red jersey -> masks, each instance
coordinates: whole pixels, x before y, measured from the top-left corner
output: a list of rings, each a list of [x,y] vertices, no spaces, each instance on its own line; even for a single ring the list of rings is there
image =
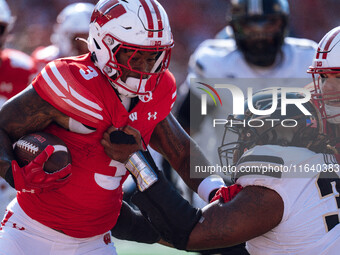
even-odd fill
[[[17,50],[11,49],[5,49],[0,52],[0,108],[5,101],[17,94],[27,87],[27,86],[34,77],[36,73],[36,69],[33,61],[30,56],[24,53]]]
[[[112,125],[119,128],[125,125],[129,125],[139,130],[145,142],[148,143],[155,126],[169,114],[176,98],[176,88],[174,76],[168,71],[163,75],[153,94],[153,99],[148,102],[139,101],[135,107],[129,112],[125,109],[108,80],[94,64],[90,58],[90,53],[77,57],[60,59],[49,63],[33,81],[34,88],[41,97],[62,112],[81,123],[96,129],[92,134],[81,134],[69,131],[56,125],[50,125],[45,131],[58,136],[67,144],[72,157],[72,176],[70,182],[58,190],[39,194],[18,193],[18,201],[23,210],[32,218],[53,229],[61,230],[66,234],[73,237],[82,238],[94,236],[110,230],[115,224],[119,215],[122,202],[122,185],[128,174],[123,164],[113,160],[106,155],[100,142],[104,132]],[[150,78],[149,83],[155,83],[156,79]]]

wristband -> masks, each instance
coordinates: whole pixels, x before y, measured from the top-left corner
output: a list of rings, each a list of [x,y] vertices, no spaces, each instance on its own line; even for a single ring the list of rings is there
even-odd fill
[[[135,178],[138,189],[142,192],[149,188],[152,184],[156,182],[158,179],[157,175],[149,163],[146,159],[142,151],[139,150],[131,155],[127,162],[125,166],[129,171]]]
[[[211,192],[222,187],[226,186],[224,181],[220,176],[216,175],[211,175],[203,180],[198,187],[198,194],[205,202],[209,203],[209,197]]]

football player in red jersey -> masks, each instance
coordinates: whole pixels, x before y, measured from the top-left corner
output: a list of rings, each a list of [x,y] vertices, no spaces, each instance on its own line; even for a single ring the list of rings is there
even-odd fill
[[[18,191],[17,197],[7,208],[8,212],[2,223],[0,233],[0,254],[47,254],[53,252],[57,254],[116,254],[114,246],[110,241],[110,231],[115,225],[119,215],[134,214],[124,202],[122,209],[122,185],[128,175],[124,164],[112,159],[114,150],[110,141],[121,142],[121,151],[126,147],[123,143],[134,143],[135,139],[124,137],[116,128],[127,131],[129,125],[139,131],[146,146],[149,142],[156,150],[163,154],[193,189],[197,190],[200,180],[190,178],[190,160],[197,158],[197,164],[208,165],[205,158],[170,113],[176,98],[176,86],[174,77],[168,70],[171,50],[174,44],[167,14],[160,4],[155,0],[126,1],[122,0],[100,0],[95,7],[90,20],[88,43],[89,53],[76,57],[62,58],[48,63],[25,91],[4,105],[0,112],[0,174]],[[67,167],[55,173],[49,174],[43,172],[43,164],[53,152],[49,147],[27,166],[20,169],[13,158],[12,143],[24,135],[36,131],[44,131],[60,137],[67,145],[72,157],[72,167]],[[144,224],[148,230],[142,231],[131,226],[113,231],[121,237],[146,242],[155,242],[160,238],[146,221],[138,221],[137,227]],[[128,234],[121,232],[132,229]]]
[[[88,53],[87,45],[81,40],[88,37],[88,19],[89,21],[94,7],[94,5],[90,3],[77,2],[67,6],[61,11],[57,17],[56,22],[53,28],[53,32],[51,38],[52,45],[45,47],[42,46],[33,51],[32,56],[36,63],[38,69],[40,70],[49,62],[58,58],[65,57],[74,56]]]
[[[29,83],[33,79],[33,75],[36,74],[36,71],[34,63],[30,57],[24,53],[20,51],[14,49],[4,48],[5,41],[10,30],[13,27],[15,18],[11,14],[11,12],[5,0],[1,0],[0,3],[0,105],[2,106],[4,102],[21,91],[26,88]]]
[[[10,30],[13,26],[15,17],[12,17],[11,12],[5,0],[0,0],[0,107],[10,98],[25,89],[36,73],[34,62],[28,55],[20,51],[8,48],[4,48],[5,41]],[[1,217],[5,213],[5,209],[8,203],[15,197],[16,193],[3,179],[0,179],[0,213]]]
[[[327,129],[327,132],[333,136],[334,138],[333,142],[336,143],[336,147],[340,150],[340,72],[340,25],[327,33],[320,41],[313,62],[308,71],[313,77],[314,85],[313,98],[321,113]],[[340,164],[340,156],[338,150],[337,155],[337,159]]]

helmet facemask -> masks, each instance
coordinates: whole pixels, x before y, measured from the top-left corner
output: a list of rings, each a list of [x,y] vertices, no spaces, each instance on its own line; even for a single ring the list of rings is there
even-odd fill
[[[322,69],[310,67],[308,72],[312,73],[314,85],[314,90],[312,95],[316,105],[318,106],[321,113],[324,119],[328,122],[332,124],[340,124],[340,69],[335,68],[329,69]],[[332,77],[327,77],[330,75],[335,75],[339,76],[338,78]],[[332,90],[327,89],[332,86]]]
[[[152,92],[156,86],[151,87],[150,84],[146,84],[149,78],[154,76],[156,80],[155,86],[157,84],[161,76],[168,67],[170,62],[171,51],[171,47],[146,46],[144,47],[137,46],[121,42],[108,33],[104,38],[102,42],[108,50],[109,55],[109,59],[103,68],[104,74],[107,76],[111,83],[121,95],[128,97],[134,97],[138,95],[142,101],[148,101],[152,99]],[[145,60],[147,67],[143,70],[135,67],[136,65],[135,61],[144,61],[140,59],[142,55],[147,55],[149,57]]]
[[[235,38],[238,47],[243,54],[247,62],[254,65],[264,67],[274,65],[277,55],[280,51],[284,39],[286,24],[286,20],[283,16],[275,14],[260,16],[248,16],[236,19],[231,22],[231,24],[234,30]]]

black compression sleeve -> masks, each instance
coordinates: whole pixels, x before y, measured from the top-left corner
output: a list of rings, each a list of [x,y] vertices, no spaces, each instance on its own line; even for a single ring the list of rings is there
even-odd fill
[[[149,188],[143,192],[136,192],[132,197],[132,202],[140,209],[144,216],[148,219],[161,235],[162,239],[174,245],[178,249],[185,249],[191,232],[201,217],[202,213],[200,209],[192,207],[172,186],[165,178],[161,171],[158,175],[158,181]]]
[[[123,202],[119,217],[115,226],[111,231],[111,235],[119,239],[133,241],[150,244],[158,242],[160,240],[160,236],[155,230],[152,225],[148,222],[140,212],[135,210],[128,205],[124,200]]]

